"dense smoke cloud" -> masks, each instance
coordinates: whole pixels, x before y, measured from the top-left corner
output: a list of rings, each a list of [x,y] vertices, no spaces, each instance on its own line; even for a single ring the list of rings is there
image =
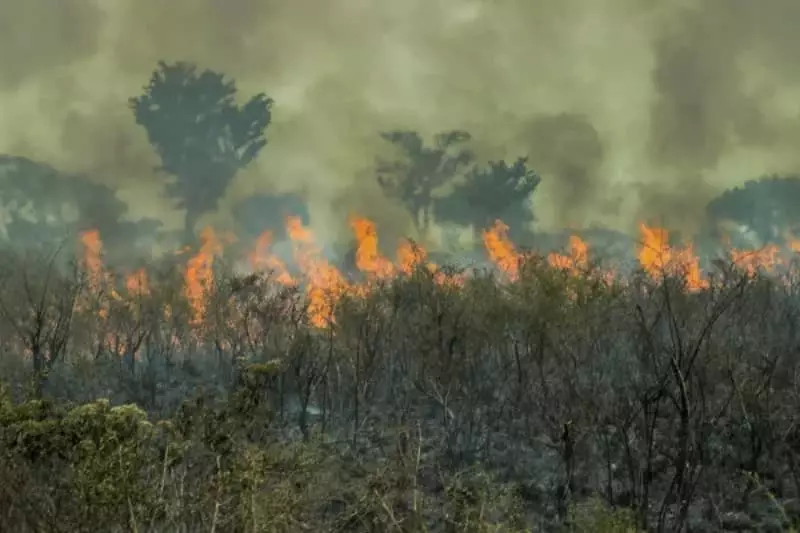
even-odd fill
[[[763,173],[800,170],[798,100],[800,34],[792,26],[800,17],[800,4],[793,0],[700,0],[668,3],[649,0],[407,0],[400,2],[357,0],[171,0],[61,0],[0,0],[0,151],[42,160],[69,172],[85,172],[119,190],[134,216],[156,216],[177,228],[182,215],[161,198],[163,181],[151,171],[158,161],[126,106],[127,97],[138,95],[159,60],[189,60],[235,77],[244,98],[262,90],[275,99],[274,122],[267,132],[270,143],[253,165],[238,176],[213,221],[223,223],[233,202],[255,192],[308,191],[314,226],[341,229],[350,210],[377,218],[377,222],[404,232],[409,218],[380,194],[370,171],[381,147],[378,130],[415,128],[426,135],[455,128],[470,130],[482,158],[527,156],[545,178],[534,202],[542,228],[599,223],[629,230],[641,217],[688,225],[700,219],[703,205],[717,192]]]
[[[760,173],[778,170],[796,170],[798,161],[792,154],[797,146],[800,121],[797,104],[791,101],[798,96],[796,83],[800,65],[790,51],[800,46],[800,38],[790,21],[800,18],[800,4],[787,0],[780,0],[763,3],[710,0],[677,12],[653,41],[654,67],[653,72],[654,98],[650,113],[650,127],[648,152],[650,164],[667,172],[664,185],[648,189],[643,205],[662,203],[662,216],[687,210],[695,213],[714,191],[714,186],[741,180],[743,172]],[[740,169],[731,168],[734,161],[741,165]]]

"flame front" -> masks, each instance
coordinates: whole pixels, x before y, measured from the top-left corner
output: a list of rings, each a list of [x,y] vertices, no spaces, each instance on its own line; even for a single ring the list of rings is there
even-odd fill
[[[104,267],[102,259],[102,252],[103,246],[99,232],[96,228],[82,232],[80,235],[80,240],[84,250],[82,263],[86,271],[89,288],[93,293],[99,291],[104,283],[105,279]]]
[[[323,258],[321,251],[316,244],[312,232],[304,226],[300,218],[293,216],[287,218],[286,222],[288,234],[294,244],[294,258],[306,278],[306,292],[308,299],[308,312],[311,323],[318,327],[325,327],[332,323],[335,303],[348,290],[348,285],[343,275]]]
[[[486,250],[491,260],[512,280],[516,280],[519,274],[520,255],[507,235],[509,227],[500,220],[496,220],[493,226],[483,232],[483,239]]]
[[[284,262],[270,252],[270,247],[272,243],[272,233],[268,231],[264,231],[257,239],[254,248],[249,255],[250,265],[253,271],[262,271],[266,270],[270,271],[276,275],[276,281],[283,285],[290,286],[295,284],[295,281],[289,273]]]
[[[589,264],[588,257],[588,244],[576,235],[569,238],[569,255],[564,255],[557,253],[552,253],[548,255],[548,263],[555,268],[568,271],[575,276],[586,270]]]
[[[299,217],[288,217],[285,222],[288,235],[292,243],[294,263],[299,271],[296,276],[291,274],[286,264],[271,252],[272,234],[267,231],[257,238],[248,259],[253,271],[273,271],[277,282],[286,286],[304,286],[310,324],[323,329],[334,323],[336,303],[346,294],[364,297],[374,286],[375,281],[410,275],[421,265],[425,265],[437,284],[464,284],[467,274],[456,276],[439,271],[438,266],[428,261],[427,250],[407,240],[398,244],[395,263],[381,254],[376,226],[370,219],[351,215],[349,223],[356,241],[355,259],[356,267],[366,278],[360,282],[350,280],[326,260],[310,229],[304,225]],[[667,275],[682,275],[688,290],[694,291],[708,287],[709,283],[703,276],[693,246],[673,247],[669,246],[669,233],[666,229],[640,224],[641,243],[637,251],[638,262],[648,276],[657,282]],[[199,326],[205,319],[214,282],[214,261],[222,253],[224,244],[210,227],[201,232],[201,245],[195,254],[188,259],[184,273],[184,294],[189,306],[191,325]],[[81,264],[87,275],[88,289],[107,296],[100,300],[99,317],[104,320],[108,314],[108,300],[121,298],[114,288],[112,277],[103,264],[103,245],[98,230],[90,230],[79,234],[83,252]],[[483,232],[483,243],[488,257],[511,283],[519,278],[522,255],[508,237],[508,226],[498,219],[492,226]],[[597,269],[589,269],[589,245],[574,234],[570,237],[567,253],[550,253],[546,259],[550,266],[576,276],[597,274]],[[769,246],[757,251],[731,250],[729,254],[733,262],[750,274],[759,269],[771,269],[782,262],[781,251],[777,246]],[[125,277],[126,294],[132,298],[150,295],[152,288],[145,269],[139,269]],[[800,241],[793,239],[787,247],[800,252]],[[598,275],[609,281],[615,273],[603,271]],[[165,318],[170,312],[165,308]]]
[[[371,221],[367,219],[359,217],[351,217],[350,224],[353,232],[357,241],[356,258],[356,266],[361,272],[380,279],[390,278],[396,274],[396,270],[391,261],[381,255],[378,246],[378,238],[375,224]]]
[[[699,290],[708,287],[708,281],[703,278],[699,264],[699,259],[694,253],[693,247],[689,245],[681,249],[676,249],[669,246],[669,232],[663,228],[651,227],[640,223],[640,230],[642,241],[638,254],[638,259],[641,266],[650,277],[656,280],[662,279],[665,274],[683,276],[689,290]]]
[[[206,315],[207,299],[213,285],[213,266],[215,257],[221,254],[222,247],[213,230],[207,227],[201,233],[201,246],[197,253],[189,259],[185,273],[185,295],[189,303],[191,314],[191,323],[196,326],[203,321]]]
[[[140,268],[133,273],[126,277],[125,283],[127,292],[130,296],[146,296],[150,294],[150,290],[149,283],[146,271],[144,268]]]

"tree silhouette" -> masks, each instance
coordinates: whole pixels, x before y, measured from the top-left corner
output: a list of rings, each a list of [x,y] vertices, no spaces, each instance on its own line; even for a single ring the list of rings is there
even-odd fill
[[[287,234],[285,221],[288,216],[299,216],[305,225],[310,223],[310,214],[305,201],[301,196],[294,194],[268,194],[260,193],[248,197],[236,203],[234,207],[234,217],[244,238],[255,238],[266,230],[271,231],[275,239],[285,239]]]
[[[400,201],[412,216],[414,225],[418,232],[424,233],[430,225],[430,212],[433,201],[433,192],[450,180],[475,160],[472,151],[463,144],[472,138],[468,132],[456,130],[437,134],[434,139],[434,147],[426,147],[421,137],[416,131],[395,131],[381,133],[381,137],[401,150],[404,157],[400,160],[389,161],[378,160],[377,181],[387,195]]]
[[[186,212],[184,229],[187,242],[194,241],[194,227],[200,216],[213,209],[238,171],[252,161],[266,144],[265,131],[271,120],[271,108],[273,101],[263,93],[257,94],[242,106],[237,106],[234,100],[237,93],[235,81],[224,81],[224,75],[210,70],[199,72],[194,64],[182,62],[169,65],[162,61],[154,72],[143,94],[129,100],[137,123],[146,129],[149,141],[161,159],[161,170],[175,176],[175,181],[168,184],[167,191]]]
[[[47,164],[16,156],[0,155],[0,188],[2,195],[0,202],[0,238],[6,237],[16,246],[51,244],[59,242],[75,232],[91,229],[98,229],[108,246],[120,245],[120,250],[133,251],[132,245],[137,237],[155,233],[161,223],[153,219],[136,221],[124,220],[129,206],[120,199],[114,189],[105,184],[94,182],[84,175],[65,173]]]
[[[752,230],[764,244],[781,242],[784,231],[797,232],[800,228],[800,212],[797,208],[800,203],[800,177],[794,176],[784,177],[774,175],[748,181],[743,186],[727,190],[708,204],[706,210],[708,215],[712,221],[731,220]]]
[[[434,202],[437,216],[454,223],[465,225],[473,225],[477,231],[488,227],[498,218],[509,224],[521,226],[533,220],[533,215],[525,204],[541,182],[540,176],[527,166],[527,158],[520,157],[512,164],[507,164],[503,161],[491,162],[485,168],[474,167],[467,173],[465,181],[455,186],[451,194]]]

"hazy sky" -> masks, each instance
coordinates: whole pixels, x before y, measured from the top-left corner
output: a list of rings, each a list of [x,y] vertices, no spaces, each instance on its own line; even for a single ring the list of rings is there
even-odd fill
[[[274,122],[267,133],[270,143],[250,169],[240,174],[214,220],[224,221],[229,203],[255,191],[309,190],[315,226],[341,229],[352,210],[399,229],[408,225],[404,212],[383,198],[370,172],[381,143],[375,132],[389,128],[417,129],[428,135],[444,129],[464,128],[473,133],[482,158],[527,156],[545,178],[534,204],[543,227],[582,226],[596,222],[627,230],[643,217],[663,218],[669,225],[692,225],[711,195],[766,172],[790,172],[800,168],[800,31],[800,2],[793,0],[401,0],[0,0],[0,151],[46,161],[64,170],[87,172],[119,189],[135,216],[158,216],[177,227],[182,216],[160,197],[162,182],[151,170],[158,162],[126,106],[127,98],[139,94],[158,60],[187,60],[234,76],[244,97],[262,91],[275,99]]]

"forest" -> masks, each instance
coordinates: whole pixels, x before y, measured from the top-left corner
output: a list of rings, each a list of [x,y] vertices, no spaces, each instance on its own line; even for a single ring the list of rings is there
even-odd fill
[[[792,175],[761,175],[710,200],[697,235],[678,235],[643,219],[633,237],[602,227],[555,235],[537,230],[532,200],[544,179],[528,156],[484,161],[473,151],[470,131],[446,129],[429,138],[414,130],[376,131],[394,157],[375,157],[374,178],[384,196],[407,211],[413,233],[399,242],[381,241],[378,224],[359,213],[341,213],[353,236],[343,244],[316,239],[303,195],[253,195],[236,206],[237,230],[235,237],[198,222],[217,206],[233,179],[262,154],[281,104],[265,94],[241,95],[233,78],[188,62],[160,63],[129,105],[131,120],[142,129],[159,161],[166,194],[185,215],[182,230],[167,235],[156,220],[126,221],[126,205],[107,187],[21,156],[0,156],[0,189],[3,201],[0,303],[0,532],[472,532],[795,531],[800,524],[800,293],[796,254],[800,249],[800,178]],[[456,249],[452,231],[436,244],[427,236],[437,227],[466,233],[467,244]],[[174,252],[155,259],[142,253],[160,239],[174,245]]]

